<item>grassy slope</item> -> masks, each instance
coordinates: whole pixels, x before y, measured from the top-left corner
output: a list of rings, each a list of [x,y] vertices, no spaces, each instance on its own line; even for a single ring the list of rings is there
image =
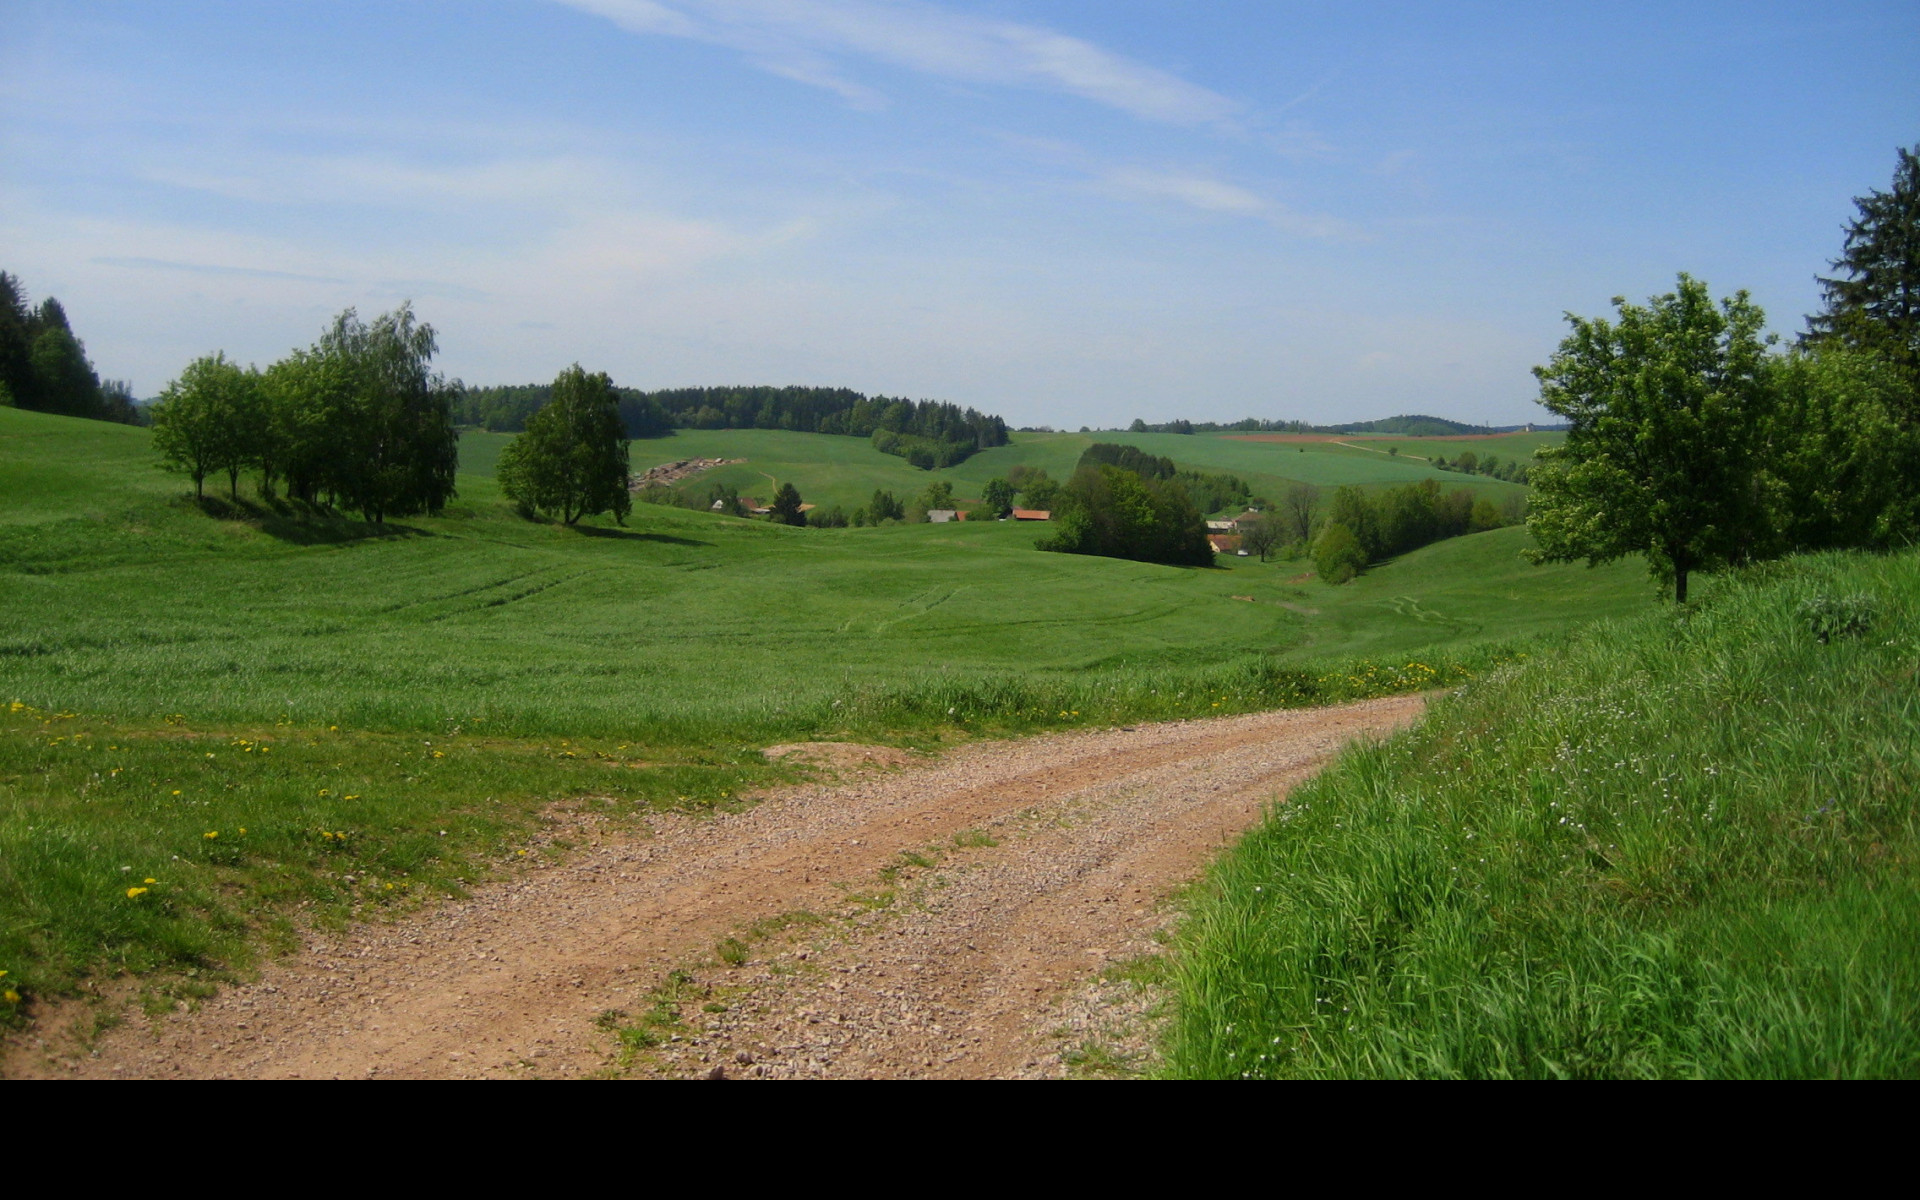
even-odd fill
[[[1886,558],[1830,556],[1785,563],[1716,584],[1690,619],[1666,611],[1597,625],[1563,648],[1477,683],[1436,708],[1421,728],[1381,748],[1350,753],[1219,862],[1201,893],[1179,960],[1174,1072],[1189,1076],[1413,1076],[1788,1077],[1920,1075],[1920,826],[1913,777],[1920,738],[1920,555]],[[1880,615],[1866,635],[1819,642],[1801,606],[1821,595],[1873,597]]]
[[[91,973],[159,971],[177,994],[231,969],[300,910],[309,920],[451,891],[518,847],[546,804],[588,796],[619,809],[724,804],[771,773],[752,748],[794,736],[944,737],[960,732],[1231,711],[1421,685],[1436,677],[1398,657],[1370,672],[1331,662],[1356,652],[1420,656],[1456,679],[1494,654],[1476,643],[1651,599],[1634,572],[1528,571],[1496,534],[1433,546],[1342,590],[1289,582],[1295,566],[1234,560],[1211,572],[1034,553],[1034,528],[1001,523],[806,531],[641,505],[628,528],[560,529],[514,519],[487,473],[463,472],[458,501],[442,519],[400,522],[380,537],[351,520],[301,520],[259,509],[247,520],[214,519],[183,498],[184,481],[158,471],[145,430],[0,409],[0,972],[27,998],[70,990]],[[1503,617],[1485,589],[1508,574],[1543,587],[1528,610]],[[1472,619],[1449,624],[1393,609],[1395,575],[1416,581],[1421,607]],[[806,447],[872,452],[856,440],[748,434]],[[485,467],[506,439],[468,436],[464,464]],[[1077,457],[1077,443],[1029,449]]]
[[[1327,487],[1350,483],[1372,488],[1434,478],[1445,488],[1463,486],[1496,498],[1521,489],[1489,478],[1433,470],[1426,463],[1329,443],[1287,444],[1252,442],[1221,436],[1149,434],[1015,434],[1013,444],[983,452],[954,467],[932,472],[917,470],[898,457],[878,453],[863,439],[759,430],[680,430],[672,438],[633,442],[632,461],[636,470],[691,456],[748,460],[706,473],[690,486],[703,493],[714,482],[730,483],[742,494],[769,500],[775,481],[793,482],[808,502],[848,509],[865,505],[875,488],[885,488],[904,498],[916,495],[935,479],[946,479],[963,502],[977,500],[986,481],[1019,464],[1043,467],[1057,480],[1069,477],[1082,451],[1096,440],[1132,444],[1175,460],[1180,466],[1239,475],[1258,494],[1277,500],[1290,482],[1308,482]],[[1461,447],[1504,446],[1503,441],[1445,443],[1449,457]],[[484,459],[469,454],[471,464],[490,463],[497,452],[489,445]],[[503,440],[506,435],[468,435],[468,439]],[[1526,452],[1536,440],[1553,435],[1531,435]]]
[[[402,522],[386,537],[360,537],[357,523],[212,521],[174,500],[180,483],[156,471],[142,431],[0,411],[0,561],[0,657],[11,700],[147,719],[178,712],[209,720],[253,720],[268,712],[301,723],[424,729],[466,727],[701,740],[830,732],[875,698],[1022,677],[1082,687],[1087,669],[1179,670],[1231,663],[1251,653],[1404,654],[1497,639],[1648,600],[1632,571],[1535,570],[1519,565],[1517,530],[1441,543],[1342,590],[1285,585],[1291,567],[1231,561],[1232,570],[1196,571],[1032,552],[1033,528],[1007,523],[802,531],[643,504],[625,529],[536,526],[510,517],[489,477],[463,474],[459,501],[444,519]],[[746,438],[885,459],[856,439],[748,432]]]

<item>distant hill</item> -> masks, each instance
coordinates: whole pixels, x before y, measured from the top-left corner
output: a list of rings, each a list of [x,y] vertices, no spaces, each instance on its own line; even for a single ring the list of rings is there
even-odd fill
[[[1475,425],[1423,414],[1408,414],[1377,420],[1328,425],[1319,425],[1301,421],[1246,419],[1230,423],[1175,421],[1152,425],[1136,418],[1128,431],[1168,433],[1267,432],[1313,434],[1379,434],[1411,437],[1481,435],[1521,432],[1547,432],[1565,430],[1567,425],[1534,423],[1498,426]]]

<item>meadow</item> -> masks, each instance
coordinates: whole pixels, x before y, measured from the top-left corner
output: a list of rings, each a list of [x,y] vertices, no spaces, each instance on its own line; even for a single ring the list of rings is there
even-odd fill
[[[904,500],[918,494],[936,479],[949,482],[961,503],[977,502],[986,482],[1020,465],[1043,468],[1057,481],[1070,477],[1083,450],[1096,441],[1133,445],[1185,468],[1238,475],[1257,494],[1277,502],[1291,483],[1308,483],[1327,488],[1349,484],[1375,489],[1432,478],[1447,488],[1463,486],[1497,500],[1525,490],[1515,484],[1434,469],[1419,453],[1457,455],[1463,447],[1509,459],[1529,457],[1537,446],[1553,443],[1560,435],[1532,434],[1468,441],[1421,439],[1352,439],[1291,443],[1253,441],[1234,435],[1015,433],[1011,444],[982,451],[957,466],[929,472],[878,451],[863,439],[762,430],[680,430],[671,438],[633,442],[631,453],[635,472],[675,459],[698,457],[748,460],[704,473],[686,486],[700,496],[715,482],[732,486],[742,495],[768,499],[776,482],[793,482],[806,501],[824,506],[864,507],[875,489],[889,489]],[[512,435],[468,434],[463,443],[463,464],[481,470],[499,451],[483,442],[502,442]]]
[[[1223,558],[1217,570],[1178,569],[1033,551],[1034,526],[995,522],[837,530],[792,529],[700,512],[638,504],[626,527],[591,521],[572,529],[517,518],[488,472],[504,438],[467,435],[458,498],[441,516],[371,526],[210,489],[204,508],[159,467],[144,430],[0,408],[0,972],[8,1012],[123,971],[154,981],[163,1000],[234,972],[297,925],[447,894],[520,854],[551,805],[592,803],[616,812],[723,806],[783,775],[756,752],[773,741],[844,737],[923,745],[1051,727],[1226,713],[1457,684],[1536,649],[1570,623],[1654,604],[1639,566],[1530,568],[1517,557],[1525,534],[1512,528],[1433,545],[1338,589],[1318,584],[1301,564]],[[806,470],[856,503],[898,471],[902,492],[928,477],[854,439],[743,431],[640,444],[665,459],[705,453],[747,458],[786,479]],[[1032,435],[1009,448],[1070,470],[1079,435]],[[1372,460],[1315,452],[1325,470],[1380,469]],[[974,460],[956,469],[984,480],[1005,467]]]
[[[1920,824],[1911,775],[1920,753],[1920,554],[1831,554],[1788,560],[1714,581],[1693,607],[1600,621],[1537,656],[1479,679],[1434,706],[1421,727],[1381,747],[1351,751],[1224,856],[1198,891],[1177,960],[1178,1017],[1171,1073],[1191,1077],[1442,1077],[1910,1077],[1919,1073]]]

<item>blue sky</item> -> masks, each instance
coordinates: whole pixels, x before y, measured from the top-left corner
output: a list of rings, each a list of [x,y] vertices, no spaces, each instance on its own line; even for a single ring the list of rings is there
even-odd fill
[[[262,365],[313,339],[338,310],[382,311],[407,298],[441,331],[442,369],[475,383],[545,380],[574,360],[632,386],[798,382],[955,400],[1026,423],[1111,425],[1134,417],[1360,419],[1416,410],[1499,424],[1538,418],[1530,374],[1563,334],[1562,316],[1667,289],[1679,270],[1753,293],[1782,333],[1797,330],[1857,194],[1889,184],[1897,145],[1920,143],[1920,4],[1545,5],[834,0],[509,0],[167,4],[12,1],[0,9],[0,266],[65,303],[101,371],[151,395],[194,356],[217,349]]]

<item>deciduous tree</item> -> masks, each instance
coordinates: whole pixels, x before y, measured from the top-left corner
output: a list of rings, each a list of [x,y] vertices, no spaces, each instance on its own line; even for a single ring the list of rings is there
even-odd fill
[[[232,468],[237,497],[237,466],[244,454],[239,435],[240,415],[248,402],[246,393],[254,387],[246,371],[220,353],[195,360],[163,392],[153,411],[153,441],[169,468],[185,473],[195,482],[196,498],[204,498],[204,478],[215,471]]]
[[[1686,601],[1689,574],[1748,557],[1759,528],[1754,455],[1766,408],[1764,314],[1741,292],[1715,305],[1705,284],[1682,273],[1675,291],[1638,306],[1616,297],[1617,319],[1567,317],[1572,330],[1549,363],[1534,370],[1541,383],[1541,404],[1571,423],[1564,445],[1541,452],[1528,524],[1538,545],[1530,556],[1536,561],[1605,561],[1644,552],[1656,577],[1672,582],[1676,601]]]
[[[554,380],[551,401],[528,419],[525,430],[503,453],[497,473],[506,494],[524,507],[558,514],[566,526],[576,524],[581,517],[611,511],[619,522],[630,512],[629,473],[629,442],[619,415],[619,396],[605,373],[589,374],[576,363]]]

